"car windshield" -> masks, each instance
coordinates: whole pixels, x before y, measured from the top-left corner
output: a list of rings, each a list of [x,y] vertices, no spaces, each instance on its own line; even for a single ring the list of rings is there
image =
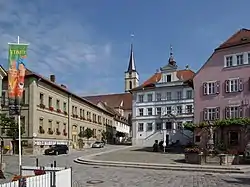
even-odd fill
[[[96,142],[95,143],[95,144],[99,144],[102,143],[98,141]]]
[[[52,145],[51,148],[55,148],[59,146],[56,145]]]

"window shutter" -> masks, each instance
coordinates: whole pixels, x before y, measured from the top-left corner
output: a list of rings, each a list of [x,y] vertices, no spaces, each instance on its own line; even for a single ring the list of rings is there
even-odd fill
[[[203,83],[203,95],[207,95],[207,83]]]
[[[217,107],[216,110],[216,119],[220,119],[220,107]]]
[[[207,121],[208,119],[208,112],[206,108],[203,110],[203,117],[204,121]]]
[[[229,80],[226,80],[225,83],[225,92],[228,93],[229,91],[229,85],[230,87],[229,82]]]
[[[216,84],[216,94],[219,94],[220,92],[220,81],[217,81]]]
[[[248,84],[249,87],[249,91],[250,89],[250,76],[248,82],[249,86]]]
[[[239,115],[238,113],[239,118],[242,118],[243,116],[243,109],[240,105],[239,110]]]
[[[230,117],[230,109],[231,108],[227,107],[225,109],[225,119],[229,119]]]
[[[240,92],[243,91],[243,79],[239,79],[238,83],[238,87]]]

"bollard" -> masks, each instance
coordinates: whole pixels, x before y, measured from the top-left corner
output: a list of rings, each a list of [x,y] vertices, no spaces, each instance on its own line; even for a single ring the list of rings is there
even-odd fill
[[[37,159],[36,157],[36,167],[39,167],[38,157]]]
[[[54,161],[54,167],[56,167],[56,161]]]

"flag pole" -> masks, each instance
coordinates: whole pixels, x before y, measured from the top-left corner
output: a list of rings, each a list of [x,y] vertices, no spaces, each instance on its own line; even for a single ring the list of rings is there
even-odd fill
[[[22,150],[21,137],[21,116],[20,116],[21,114],[21,106],[19,105],[20,108],[18,108],[18,134],[19,140],[18,139],[19,147],[18,145],[19,149],[19,174],[21,177],[22,173],[21,169],[22,163],[22,152],[21,154]],[[20,44],[20,40],[19,35],[17,39],[18,44]]]

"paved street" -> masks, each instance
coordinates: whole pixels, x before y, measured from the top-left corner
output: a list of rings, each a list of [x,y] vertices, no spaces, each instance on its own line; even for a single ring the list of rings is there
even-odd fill
[[[74,159],[80,156],[92,154],[100,152],[106,150],[121,148],[121,146],[108,146],[103,149],[87,149],[83,151],[75,151],[69,155],[51,156],[39,156],[40,165],[47,166],[51,163],[56,159],[58,166],[71,166],[73,169],[73,179],[75,183],[74,187],[96,186],[97,187],[135,187],[133,186],[150,187],[154,186],[165,187],[167,186],[172,187],[199,187],[208,187],[214,186],[227,187],[234,186],[241,187],[250,186],[250,176],[244,175],[222,175],[216,174],[212,175],[201,173],[187,172],[165,171],[160,171],[141,169],[118,168],[104,167],[96,167],[77,164],[73,162]],[[11,157],[10,156],[4,158],[7,163],[7,172],[13,173],[17,173],[18,169],[17,164],[18,158],[17,156]],[[35,165],[35,157],[23,156],[23,165]],[[101,183],[93,185],[86,182],[99,179]]]
[[[176,164],[183,163],[184,158],[185,158],[184,154],[168,153],[154,152],[153,153],[151,149],[144,149],[136,147],[132,147],[127,149],[99,155],[97,155],[91,158],[91,159],[96,160],[112,161],[131,162],[150,163],[169,164]]]

